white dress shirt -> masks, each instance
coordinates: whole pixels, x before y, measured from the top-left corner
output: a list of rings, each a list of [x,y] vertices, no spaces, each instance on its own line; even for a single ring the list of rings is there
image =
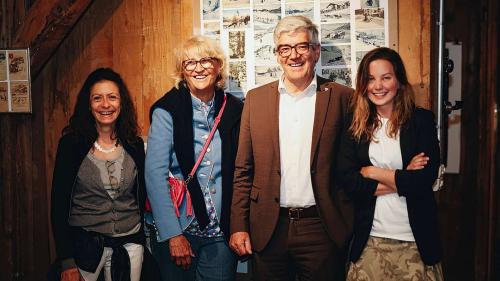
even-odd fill
[[[406,199],[404,196],[400,196],[396,193],[389,194],[377,197],[373,223],[370,235],[372,236],[388,238],[404,241],[415,241],[409,222]],[[369,155],[371,163],[377,167],[391,169],[403,169],[402,156],[400,147],[399,132],[396,138],[390,138],[387,134],[387,130],[388,118],[381,118],[382,126],[374,132],[374,137],[378,142],[371,141],[369,148]]]
[[[280,193],[280,207],[308,207],[316,204],[313,192],[310,171],[310,162],[312,135],[315,111],[317,81],[315,76],[310,85],[303,92],[293,95],[288,92],[285,87],[282,76],[279,82],[278,88],[279,94],[279,135],[280,157],[281,172]]]

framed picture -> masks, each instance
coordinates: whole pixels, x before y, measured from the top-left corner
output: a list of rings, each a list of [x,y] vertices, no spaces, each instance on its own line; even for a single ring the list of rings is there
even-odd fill
[[[32,108],[31,101],[30,67],[29,54],[29,49],[2,49],[0,52],[0,113],[31,113]]]

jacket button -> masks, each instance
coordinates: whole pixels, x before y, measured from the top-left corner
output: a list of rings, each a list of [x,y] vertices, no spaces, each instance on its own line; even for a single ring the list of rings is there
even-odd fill
[[[310,172],[313,176],[316,172],[316,170],[311,170]]]
[[[279,176],[281,176],[281,172],[282,171],[278,170],[276,171]]]
[[[274,200],[276,203],[279,203],[279,198],[275,197]]]

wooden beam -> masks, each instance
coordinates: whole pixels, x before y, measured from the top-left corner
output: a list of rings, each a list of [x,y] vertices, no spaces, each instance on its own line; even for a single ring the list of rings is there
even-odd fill
[[[42,68],[48,60],[54,53],[57,48],[71,30],[77,21],[93,0],[47,0],[43,1],[36,1],[27,14],[22,24],[16,32],[12,47],[23,48],[29,47],[31,56],[31,72],[32,78],[36,77]]]

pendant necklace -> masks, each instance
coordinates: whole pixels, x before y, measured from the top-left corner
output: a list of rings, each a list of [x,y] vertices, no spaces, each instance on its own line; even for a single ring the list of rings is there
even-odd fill
[[[111,153],[115,151],[117,146],[117,143],[114,144],[112,148],[108,149],[103,148],[102,146],[97,143],[97,141],[94,142],[94,147],[99,151],[103,153],[107,154]]]

